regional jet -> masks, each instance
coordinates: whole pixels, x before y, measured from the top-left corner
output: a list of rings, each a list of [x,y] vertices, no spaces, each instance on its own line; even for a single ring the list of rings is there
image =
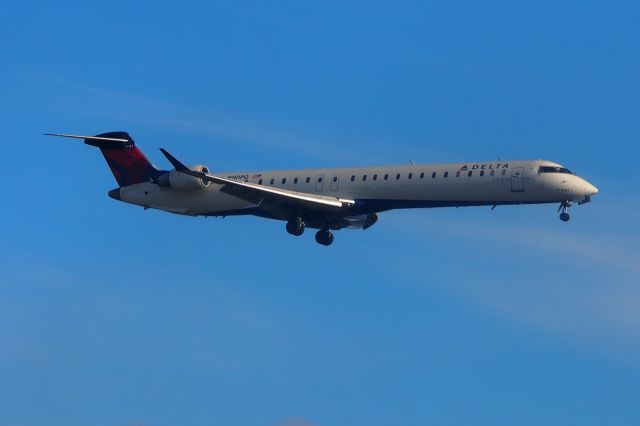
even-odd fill
[[[560,220],[569,221],[568,209],[573,203],[582,204],[589,202],[598,189],[560,164],[544,160],[469,162],[465,163],[410,165],[268,171],[212,172],[204,165],[187,166],[163,149],[159,149],[173,166],[173,170],[160,170],[149,161],[127,132],[109,132],[93,136],[62,134],[46,134],[52,136],[80,139],[86,144],[100,149],[118,184],[118,188],[107,192],[111,198],[131,204],[189,216],[217,216],[250,215],[285,221],[287,233],[300,237],[307,228],[318,229],[315,238],[320,245],[329,246],[334,242],[333,231],[345,228],[367,229],[378,221],[378,213],[394,209],[481,206],[559,203]]]

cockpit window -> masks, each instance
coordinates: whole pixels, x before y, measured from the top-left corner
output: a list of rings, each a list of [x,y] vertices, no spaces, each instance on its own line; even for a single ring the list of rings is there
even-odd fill
[[[562,167],[550,166],[541,166],[540,165],[538,173],[556,173],[573,174],[571,171],[566,168]]]

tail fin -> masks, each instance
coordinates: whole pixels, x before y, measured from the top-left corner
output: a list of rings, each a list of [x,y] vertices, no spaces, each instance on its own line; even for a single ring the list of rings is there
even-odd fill
[[[98,147],[101,151],[111,170],[116,180],[121,187],[143,182],[147,182],[156,178],[160,172],[146,157],[136,145],[134,141],[127,132],[110,132],[97,135],[95,137],[127,140],[123,143],[116,143],[107,140],[93,139],[89,138],[85,139],[85,144]]]
[[[84,139],[85,144],[98,147],[101,151],[120,187],[155,180],[161,172],[151,163],[137,146],[129,134],[125,132],[118,131],[114,132],[103,133],[95,136],[84,136],[61,134],[48,134],[54,136],[69,137],[79,139]]]

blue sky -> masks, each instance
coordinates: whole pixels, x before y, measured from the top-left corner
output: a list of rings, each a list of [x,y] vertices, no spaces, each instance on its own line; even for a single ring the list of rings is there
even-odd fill
[[[631,2],[262,2],[5,2],[0,13],[0,91],[4,154],[0,260],[0,425],[224,425],[306,426],[407,424],[496,425],[639,424],[638,387],[640,380],[640,248],[636,167],[640,134],[640,6]],[[319,247],[310,232],[300,239],[287,235],[283,223],[250,218],[210,219],[181,217],[121,204],[105,196],[116,184],[98,152],[77,142],[46,139],[41,132],[96,133],[126,129],[157,165],[168,166],[156,148],[165,147],[187,163],[204,163],[214,170],[260,169],[487,160],[497,158],[543,158],[560,162],[600,187],[592,204],[573,208],[571,223],[559,222],[555,205],[388,212],[369,231],[338,231],[333,247]]]

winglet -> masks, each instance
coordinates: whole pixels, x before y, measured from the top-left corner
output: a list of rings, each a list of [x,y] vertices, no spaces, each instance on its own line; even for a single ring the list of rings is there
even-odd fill
[[[174,167],[176,171],[190,171],[190,169],[174,157],[168,152],[164,149],[160,147],[160,150],[163,154],[169,161]]]

